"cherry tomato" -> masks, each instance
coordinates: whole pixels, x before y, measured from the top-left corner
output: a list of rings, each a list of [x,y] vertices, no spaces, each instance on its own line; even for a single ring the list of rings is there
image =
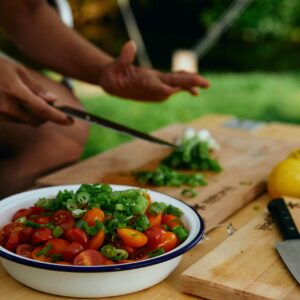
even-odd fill
[[[75,242],[71,242],[73,243],[68,244],[65,248],[63,252],[63,258],[64,260],[69,262],[73,262],[74,258],[81,252],[84,250],[83,246],[80,244]]]
[[[88,211],[83,215],[82,220],[83,220],[88,223],[89,226],[94,226],[96,222],[96,220],[103,222],[105,216],[103,211],[99,208],[92,208],[92,209]]]
[[[173,228],[179,225],[181,225],[181,223],[179,219],[179,218],[174,215],[170,214],[164,214],[162,217],[162,224],[164,224],[168,226],[168,227],[172,229]]]
[[[9,237],[5,245],[5,248],[10,251],[13,251],[14,252],[19,244],[20,244],[20,239],[19,232],[13,232]]]
[[[56,238],[52,238],[46,242],[45,246],[47,246],[50,244],[52,246],[48,252],[47,255],[51,256],[52,255],[60,254],[62,255],[67,246],[68,246],[69,242],[63,239]]]
[[[36,247],[33,251],[32,250],[31,257],[35,260],[46,262],[50,262],[50,257],[45,256],[47,255],[41,254],[43,255],[38,255],[40,251],[45,247],[43,246],[38,246],[40,247]]]
[[[33,233],[31,239],[31,241],[33,245],[37,245],[47,241],[53,238],[52,233],[52,231],[48,228],[37,228]]]
[[[88,248],[97,250],[101,247],[103,243],[105,238],[105,234],[104,230],[100,230],[97,234],[92,237],[88,244]]]
[[[69,219],[71,220],[66,220],[60,223],[59,226],[64,230],[62,231],[66,232],[71,229],[75,227],[75,220],[73,220]]]
[[[5,238],[4,230],[2,228],[0,231],[0,246],[4,246],[7,240],[6,236]]]
[[[157,226],[161,224],[162,217],[162,213],[158,213],[157,215],[153,215],[150,213],[148,213],[146,214],[148,219],[151,226]]]
[[[51,216],[40,216],[36,218],[35,221],[36,223],[41,224],[47,224],[52,222],[53,221],[53,217]]]
[[[34,231],[35,230],[31,227],[25,227],[20,231],[19,236],[20,234],[20,242],[23,243],[30,243],[32,235]]]
[[[176,247],[178,245],[179,241],[176,235],[172,232],[167,231],[163,239],[163,241],[157,246],[163,248],[165,251],[166,252],[170,251]]]
[[[118,228],[117,231],[118,236],[120,237],[125,244],[131,247],[141,247],[148,243],[148,238],[146,235],[139,231],[129,228]]]
[[[59,210],[54,213],[54,222],[56,225],[60,225],[68,220],[72,220],[75,221],[75,219],[69,211],[65,210]]]
[[[74,228],[69,230],[66,232],[66,238],[71,242],[76,242],[80,244],[85,248],[87,244],[88,240],[88,237],[86,233],[82,230],[78,228]]]
[[[33,249],[34,251],[34,246],[33,246],[29,244],[19,244],[21,245],[17,246],[16,250],[16,254],[17,254],[24,257],[30,258],[33,256],[31,256]]]
[[[148,237],[148,241],[147,246],[149,249],[154,249],[158,247],[158,246],[163,240],[166,233],[166,231],[162,228],[159,226],[152,226],[145,231],[146,236]]]
[[[13,215],[12,220],[13,222],[22,217],[28,217],[30,213],[29,209],[21,209],[19,210]]]
[[[5,225],[3,229],[4,233],[4,235],[8,238],[12,233],[16,233],[22,231],[25,227],[25,225],[21,223],[10,223],[6,225]]]
[[[106,258],[97,251],[93,249],[87,249],[78,254],[75,258],[73,264],[76,265],[90,266],[93,265],[102,265],[105,263],[106,259]]]
[[[40,207],[34,206],[33,206],[29,208],[29,213],[30,217],[32,215],[39,215],[45,212],[45,209]]]

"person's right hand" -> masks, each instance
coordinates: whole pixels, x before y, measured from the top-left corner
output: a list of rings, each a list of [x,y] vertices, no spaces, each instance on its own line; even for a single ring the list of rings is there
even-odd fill
[[[36,126],[46,121],[51,121],[58,124],[65,125],[72,124],[72,119],[49,104],[54,102],[56,100],[55,95],[46,91],[40,86],[35,83],[26,69],[26,68],[6,58],[0,57],[0,122],[11,122],[31,125]]]

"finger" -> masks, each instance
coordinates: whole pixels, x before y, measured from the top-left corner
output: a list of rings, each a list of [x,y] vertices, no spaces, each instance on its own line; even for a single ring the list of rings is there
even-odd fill
[[[42,120],[31,114],[18,105],[16,98],[9,96],[6,95],[1,93],[0,96],[0,115],[11,120],[12,121],[19,123],[27,124],[31,125],[36,126],[41,124]]]
[[[199,95],[199,89],[195,87],[192,87],[187,90],[191,93],[191,94],[195,96],[198,95]]]
[[[119,70],[123,70],[124,69],[133,63],[136,55],[137,50],[136,45],[134,41],[128,41],[122,48],[119,56],[116,60],[115,63],[115,68]]]
[[[25,83],[20,79],[19,79],[16,85],[16,95],[20,101],[21,104],[27,109],[39,118],[59,124],[64,125],[69,125],[73,123],[72,119],[63,113],[48,104],[40,97],[33,93]]]
[[[178,72],[176,73],[160,73],[160,78],[163,82],[172,86],[182,87],[184,89],[188,89],[192,87],[196,87],[198,86],[204,88],[208,88],[210,84],[210,82],[201,76],[196,74],[189,73],[183,72]]]
[[[161,101],[165,100],[173,94],[180,91],[181,90],[180,88],[172,87],[163,83],[157,85],[151,89],[151,91],[150,98],[148,95],[149,100],[152,100]]]
[[[57,99],[56,95],[48,91],[47,91],[41,86],[35,83],[34,81],[28,73],[28,72],[21,67],[20,66],[17,70],[17,72],[19,76],[21,79],[33,93],[42,98],[47,102],[53,104]]]

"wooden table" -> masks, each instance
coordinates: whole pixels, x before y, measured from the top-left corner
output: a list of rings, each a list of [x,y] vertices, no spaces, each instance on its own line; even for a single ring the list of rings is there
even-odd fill
[[[205,255],[228,237],[226,225],[230,223],[237,229],[243,226],[251,220],[264,209],[269,199],[268,195],[263,195],[246,206],[225,221],[222,225],[217,227],[209,232],[205,241],[194,248],[183,256],[183,259],[179,266],[166,280],[155,286],[146,290],[129,295],[113,298],[118,299],[149,299],[153,300],[158,299],[200,299],[191,295],[181,293],[179,287],[180,287],[179,274],[183,272],[188,267]],[[8,275],[0,265],[0,284],[1,288],[0,299],[16,300],[23,299],[37,300],[60,299],[61,297],[50,295],[33,290],[22,285],[17,282]],[[267,137],[280,141],[278,142],[291,141],[300,136],[300,127],[296,126],[279,123],[270,123],[258,126],[256,128],[249,133],[256,136]],[[198,124],[203,126],[208,125],[218,127],[234,118],[230,116],[220,115],[209,115],[187,124],[191,126]],[[240,133],[241,129],[232,129]]]

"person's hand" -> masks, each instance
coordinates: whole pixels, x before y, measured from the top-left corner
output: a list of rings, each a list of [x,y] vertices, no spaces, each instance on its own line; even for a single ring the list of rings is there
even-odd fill
[[[72,124],[72,120],[66,115],[48,104],[53,103],[56,99],[54,94],[47,92],[40,86],[34,83],[25,67],[19,65],[8,59],[0,57],[0,122],[11,122],[31,125],[36,126],[46,121],[50,121],[64,125]]]
[[[101,71],[99,85],[107,92],[114,95],[126,98],[141,100],[160,101],[181,90],[186,90],[194,95],[198,95],[198,87],[206,88],[209,87],[209,82],[201,76],[192,73],[182,72],[163,73],[149,68],[136,67],[132,65],[136,54],[136,47],[134,42],[130,41],[124,45],[118,58],[104,66]]]

